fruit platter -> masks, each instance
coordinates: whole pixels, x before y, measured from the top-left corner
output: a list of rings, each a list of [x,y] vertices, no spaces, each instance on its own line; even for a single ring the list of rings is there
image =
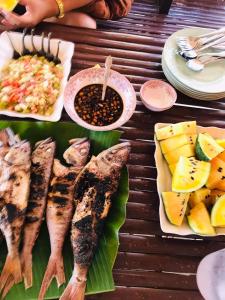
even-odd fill
[[[155,159],[157,171],[157,188],[160,200],[159,215],[160,213],[160,224],[163,232],[171,233],[181,235],[186,235],[195,234],[203,236],[225,235],[225,130],[220,128],[212,127],[202,127],[197,125],[196,121],[186,121],[174,124],[169,124],[159,123],[155,125]]]

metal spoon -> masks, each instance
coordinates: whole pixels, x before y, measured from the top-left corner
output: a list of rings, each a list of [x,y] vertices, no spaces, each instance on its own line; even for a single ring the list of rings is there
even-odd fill
[[[59,53],[61,41],[59,40],[57,48],[56,55],[54,57],[53,61],[56,65],[61,63],[60,59],[59,58]]]
[[[34,44],[34,34],[35,30],[34,27],[31,31],[31,38],[32,50],[31,55],[36,55],[38,51],[37,50]]]
[[[105,65],[105,71],[103,84],[102,97],[102,101],[105,99],[105,95],[107,86],[108,79],[110,74],[110,70],[112,65],[112,58],[113,57],[109,56],[106,58]]]
[[[225,249],[218,251],[214,252],[206,256],[200,263],[198,267],[196,276],[197,278],[197,284],[200,291],[205,300],[224,300],[225,292]]]
[[[29,29],[25,28],[24,28],[22,36],[22,51],[21,56],[28,55],[32,54],[31,53],[30,50],[26,48],[25,43],[25,37],[27,33],[27,30]]]
[[[42,32],[41,37],[41,51],[40,49],[37,53],[38,56],[44,56],[45,58],[46,54],[46,53],[44,49],[44,40],[45,36],[44,32]]]
[[[48,46],[47,50],[46,57],[49,61],[54,61],[54,56],[51,52],[51,48],[50,50],[51,44],[51,39],[52,33],[50,33],[52,32],[48,33]]]
[[[207,59],[203,60],[197,59],[199,58],[188,60],[186,63],[187,67],[192,70],[196,72],[202,71],[205,67],[205,66],[209,64],[217,61],[221,59],[225,59],[225,57],[221,57],[217,56],[219,57],[210,57]]]
[[[225,51],[221,51],[219,52],[208,52],[199,54],[198,57],[202,57],[200,58],[207,57],[225,57]]]

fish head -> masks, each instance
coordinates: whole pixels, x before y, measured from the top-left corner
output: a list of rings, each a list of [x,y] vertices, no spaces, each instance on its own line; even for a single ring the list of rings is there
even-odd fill
[[[68,142],[72,145],[64,152],[63,156],[66,162],[76,167],[81,167],[85,165],[89,154],[90,148],[90,141],[86,138],[76,138],[78,139],[73,139]]]
[[[56,143],[51,139],[53,138],[47,138],[47,139],[36,142],[35,147],[35,148],[32,154],[32,158],[33,162],[37,162],[41,159],[42,161],[46,161],[46,163],[51,163],[51,159],[53,158],[55,151]]]
[[[31,149],[30,144],[29,142],[24,140],[18,143],[17,143],[10,148],[8,152],[5,156],[4,160],[8,162],[9,164],[14,165],[24,165],[30,162],[30,157]]]
[[[129,142],[123,142],[125,143],[118,144],[102,152],[97,156],[97,159],[98,167],[101,163],[101,169],[104,170],[104,169],[110,171],[121,169],[127,162],[129,155],[131,147]]]
[[[5,146],[11,146],[17,142],[18,142],[17,138],[11,128],[5,128],[0,131],[0,147]]]

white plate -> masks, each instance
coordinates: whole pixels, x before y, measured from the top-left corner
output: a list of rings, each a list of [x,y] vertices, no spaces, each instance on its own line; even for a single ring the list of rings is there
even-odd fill
[[[159,142],[157,140],[155,136],[155,142],[156,148],[154,158],[155,156],[155,160],[157,171],[157,189],[160,201],[159,208],[160,225],[163,232],[175,234],[184,236],[186,235],[195,234],[188,225],[185,217],[183,224],[179,227],[172,224],[168,221],[164,208],[163,201],[161,195],[162,192],[171,191],[172,176],[169,170],[168,165],[162,154]],[[214,137],[220,139],[225,138],[225,129],[214,127],[205,127],[197,126],[197,131],[200,133],[208,133]],[[225,228],[216,228],[216,235],[225,235]],[[155,126],[155,131],[160,128],[169,125],[164,123],[156,123]]]
[[[225,249],[223,249],[212,253],[204,257],[201,261],[198,267],[196,276],[197,282],[198,287],[201,293],[205,300],[224,300],[225,290]]]
[[[39,120],[50,121],[58,121],[61,117],[63,107],[64,97],[64,91],[71,68],[71,61],[74,51],[74,44],[71,42],[61,41],[59,55],[59,59],[61,60],[63,68],[63,78],[61,84],[60,94],[55,104],[53,113],[49,116],[45,116],[38,114],[28,114],[20,113],[8,110],[0,110],[0,114],[9,116],[13,117],[26,118],[31,118]],[[6,32],[3,32],[0,36],[0,71],[9,61],[13,55],[13,50],[7,36]],[[11,32],[10,33],[11,38],[16,49],[21,51],[22,45],[21,41],[22,35],[21,33]],[[57,49],[58,39],[51,39],[51,51],[55,56]],[[41,49],[41,36],[34,36],[34,43],[37,49]],[[25,44],[28,49],[32,50],[31,39],[28,34],[25,39]],[[45,38],[44,43],[46,50],[47,48],[47,38]]]
[[[174,76],[170,71],[166,65],[165,61],[163,56],[162,55],[162,60],[161,62],[163,71],[169,82],[175,86],[178,90],[187,95],[196,99],[203,100],[217,100],[225,97],[225,92],[221,93],[213,93],[215,94],[209,93],[211,94],[201,92],[197,92],[194,90],[184,85],[178,80]]]
[[[221,99],[225,97],[225,93],[223,94],[215,94],[215,95],[203,93],[197,93],[192,90],[185,87],[177,81],[176,80],[166,67],[162,58],[162,67],[164,74],[169,82],[178,90],[184,94],[191,97],[195,99],[208,101],[212,101]]]
[[[199,72],[195,72],[187,68],[185,62],[183,58],[176,54],[177,46],[176,41],[178,36],[194,36],[211,31],[211,29],[199,28],[187,28],[178,31],[171,35],[167,40],[164,47],[164,56],[165,62],[167,66],[170,71],[174,76],[178,80],[184,84],[182,85],[189,87],[197,92],[210,93],[214,94],[217,93],[225,93],[225,60],[216,62],[207,66],[203,71]]]

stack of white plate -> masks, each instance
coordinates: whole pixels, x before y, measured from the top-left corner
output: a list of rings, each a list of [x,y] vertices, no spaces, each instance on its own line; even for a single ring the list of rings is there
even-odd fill
[[[178,36],[197,36],[211,31],[211,29],[199,28],[189,28],[180,30],[171,35],[166,42],[163,50],[162,59],[162,65],[163,71],[165,75],[168,80],[176,89],[189,96],[196,99],[203,100],[217,100],[225,97],[225,60],[221,60],[217,62],[209,64],[200,72],[196,72],[191,70],[187,67],[185,59],[179,56],[176,52],[178,49],[176,42]]]

